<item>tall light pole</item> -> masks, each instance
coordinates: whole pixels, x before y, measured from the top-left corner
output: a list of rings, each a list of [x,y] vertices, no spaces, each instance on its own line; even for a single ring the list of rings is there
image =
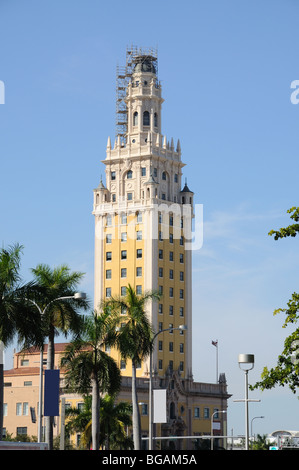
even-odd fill
[[[152,372],[153,354],[154,342],[157,336],[162,333],[168,331],[178,330],[182,331],[187,330],[187,326],[185,325],[180,325],[180,326],[176,328],[172,327],[158,331],[154,336],[151,341],[150,363],[150,367],[149,394],[149,450],[152,450],[153,432],[153,419],[152,415],[153,407],[152,383]]]
[[[254,365],[254,355],[252,354],[239,354],[238,359],[238,361],[240,369],[244,371],[245,375],[245,450],[249,450],[249,427],[248,404],[248,371],[253,369]]]
[[[43,407],[43,344],[40,349],[40,362],[39,385],[39,409],[38,432],[38,442],[42,442],[42,419],[43,415],[42,411]],[[77,292],[73,296],[69,296],[59,297],[50,302],[45,306],[43,310],[40,307],[34,300],[30,299],[25,299],[34,304],[38,309],[41,316],[42,317],[51,304],[54,302],[62,300],[74,299],[78,300],[82,299],[86,299],[86,294],[81,292]]]
[[[221,413],[225,413],[228,411],[224,410],[220,410],[222,411],[217,411],[213,412],[212,416],[211,417],[211,450],[213,450],[213,421],[214,415]]]
[[[263,416],[255,416],[257,417],[253,417],[251,420],[251,433],[250,431],[251,437],[253,437],[252,428],[252,426],[253,420],[258,419],[266,418]]]

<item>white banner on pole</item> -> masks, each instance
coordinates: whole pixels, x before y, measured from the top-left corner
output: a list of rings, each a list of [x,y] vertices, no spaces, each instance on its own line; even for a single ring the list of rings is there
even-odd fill
[[[165,423],[167,422],[166,411],[166,389],[164,390],[153,390],[153,399],[154,405],[153,422],[156,423]]]

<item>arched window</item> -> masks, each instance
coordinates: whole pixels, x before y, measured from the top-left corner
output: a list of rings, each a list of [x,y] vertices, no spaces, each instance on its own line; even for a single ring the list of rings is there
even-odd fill
[[[138,112],[136,112],[138,111],[134,112],[133,117],[133,126],[137,126],[138,124]]]
[[[170,419],[174,419],[176,418],[175,411],[175,404],[176,403],[172,402],[170,404]]]
[[[150,116],[148,111],[145,111],[143,114],[143,125],[145,126],[149,126],[150,124]]]
[[[158,117],[157,113],[154,113],[154,126],[157,127],[158,127]]]

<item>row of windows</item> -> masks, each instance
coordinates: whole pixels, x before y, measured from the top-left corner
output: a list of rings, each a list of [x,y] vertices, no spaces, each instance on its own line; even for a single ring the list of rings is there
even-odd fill
[[[126,260],[127,258],[127,250],[121,250],[121,260]],[[110,251],[106,252],[106,261],[112,261],[112,253],[113,252]],[[141,259],[142,257],[142,249],[137,249],[136,252],[136,257],[137,259]],[[179,255],[179,261],[182,265],[184,262],[184,255],[185,254],[181,253]],[[171,251],[169,253],[169,261],[174,261],[174,253],[175,252]],[[162,260],[163,260],[163,250],[160,249],[159,252],[159,259]]]
[[[172,316],[174,315],[174,307],[173,305],[169,305],[169,315]],[[158,307],[158,312],[159,314],[163,314],[163,304],[159,304]],[[184,307],[179,307],[179,314],[182,318],[184,315]]]
[[[29,414],[30,407],[28,402],[19,402],[17,403],[16,404],[16,416],[28,416]],[[8,414],[8,405],[9,404],[5,403],[3,405],[3,412],[4,416],[7,416]]]
[[[127,223],[127,215],[126,213],[122,213],[121,212],[120,217],[121,224],[126,225]],[[111,214],[107,214],[106,217],[106,226],[112,226],[112,220],[113,216]],[[136,213],[136,223],[142,223],[142,213],[138,213],[140,212]]]
[[[144,111],[143,114],[143,126],[150,126],[150,114],[148,111]],[[138,113],[137,111],[133,113],[133,126],[137,126],[138,124]],[[154,113],[154,126],[157,127],[158,127],[158,117],[157,113]]]
[[[169,352],[174,352],[174,344],[173,342],[169,342],[169,344],[168,348]],[[184,343],[180,343],[179,346],[179,351],[180,353],[184,353]],[[163,351],[163,341],[159,341],[158,345],[158,349],[159,351]]]
[[[210,408],[208,407],[204,407],[203,410],[203,419],[210,419]],[[200,407],[194,407],[194,418],[201,418]],[[219,409],[214,407],[212,415],[213,413],[214,415],[214,419],[219,419]]]
[[[132,170],[128,170],[126,174],[126,178],[128,179],[132,179],[133,177],[133,172]],[[111,171],[110,175],[111,181],[115,181],[116,179],[116,171]],[[147,167],[141,167],[141,176],[145,177],[147,175],[146,168]],[[161,175],[162,180],[165,181],[167,180],[167,172],[163,171]],[[157,168],[153,168],[153,176],[157,178],[158,176],[158,172]],[[174,173],[174,182],[177,183],[178,183],[179,179],[177,172],[175,175]]]
[[[174,297],[174,288],[170,287],[169,290],[169,297],[172,298]],[[180,299],[184,299],[184,289],[180,289],[179,292],[179,297]],[[159,285],[159,289],[158,287],[159,293],[161,295],[163,295],[163,286]]]
[[[169,279],[172,280],[174,279],[174,271],[173,269],[169,269]],[[180,281],[184,281],[184,273],[185,272],[181,271],[179,273],[179,279]],[[159,267],[159,277],[163,278],[163,272],[164,272],[162,267]]]
[[[112,271],[111,269],[107,269],[106,272],[106,280],[112,279]],[[136,267],[136,277],[142,277],[142,267]],[[126,278],[127,276],[127,268],[121,268],[121,278]]]
[[[121,253],[121,260],[126,260],[127,258],[127,250],[122,250]],[[142,249],[137,249],[136,252],[136,257],[137,259],[141,259],[142,257]],[[106,261],[112,261],[112,252],[110,251],[108,252],[106,252]]]
[[[136,294],[138,295],[142,295],[142,285],[136,285]],[[107,287],[106,290],[106,296],[107,298],[111,297],[112,293],[112,289],[111,287]],[[122,286],[121,289],[121,296],[125,296],[127,291],[127,290],[126,286]]]
[[[113,234],[106,234],[106,242],[107,244],[111,244],[113,239],[114,239]],[[133,233],[136,234],[136,240],[138,241],[142,241],[142,230],[141,232],[140,230]],[[127,242],[127,232],[121,232],[121,242]]]

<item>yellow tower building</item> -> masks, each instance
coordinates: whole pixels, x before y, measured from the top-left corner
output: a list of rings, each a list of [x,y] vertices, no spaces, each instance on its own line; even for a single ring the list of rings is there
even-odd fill
[[[117,69],[116,136],[114,143],[108,138],[105,161],[105,178],[94,191],[93,213],[95,218],[95,309],[103,299],[124,295],[129,283],[140,293],[155,290],[160,292],[162,300],[148,304],[147,312],[156,333],[166,330],[157,335],[154,347],[152,372],[155,378],[154,388],[167,388],[167,423],[159,429],[160,435],[196,435],[209,434],[211,414],[217,410],[226,411],[228,397],[225,376],[221,373],[221,380],[216,384],[194,383],[192,372],[192,249],[191,236],[194,213],[193,202],[193,192],[182,181],[182,170],[185,165],[181,159],[180,141],[169,140],[162,132],[162,89],[158,77],[158,63],[156,50],[150,49],[140,49],[133,47],[127,51],[126,66]],[[122,371],[124,391],[130,389],[131,364],[125,363],[116,351],[112,352]],[[143,398],[148,391],[145,379],[149,374],[149,359],[140,365],[138,372],[140,390]],[[148,420],[142,427],[145,436],[148,431]],[[225,423],[226,419],[224,414],[215,417]],[[177,329],[182,325],[186,326],[185,330]]]

